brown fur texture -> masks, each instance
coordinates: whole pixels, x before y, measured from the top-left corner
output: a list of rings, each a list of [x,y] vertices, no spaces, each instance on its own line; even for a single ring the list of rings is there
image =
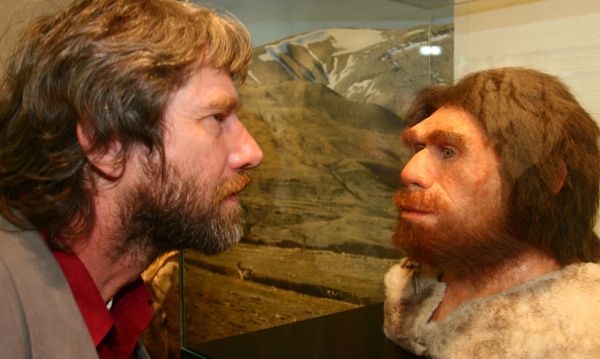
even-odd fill
[[[386,292],[384,329],[386,336],[409,351],[434,358],[486,358],[541,358],[545,359],[582,358],[600,358],[600,269],[600,265],[593,263],[577,263],[491,296],[465,302],[443,320],[433,322],[429,319],[445,295],[445,284],[415,269],[399,265],[392,267],[385,277]]]
[[[507,224],[509,235],[549,253],[562,264],[577,262],[596,261],[600,258],[600,243],[593,229],[600,198],[600,150],[598,144],[600,137],[600,129],[588,113],[584,110],[562,82],[555,77],[534,70],[522,68],[502,68],[472,73],[452,86],[439,86],[426,89],[419,94],[407,114],[408,125],[413,126],[431,115],[438,109],[445,106],[456,106],[466,111],[480,121],[500,160],[503,180],[507,189],[508,203]],[[563,185],[556,189],[566,169],[566,175]]]

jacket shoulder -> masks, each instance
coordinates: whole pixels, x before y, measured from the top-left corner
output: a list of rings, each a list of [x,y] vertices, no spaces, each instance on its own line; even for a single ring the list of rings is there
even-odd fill
[[[37,232],[19,230],[0,217],[0,285],[3,289],[0,295],[2,320],[8,320],[18,328],[12,334],[1,339],[3,354],[7,351],[17,353],[14,357],[19,359],[22,352],[25,357],[62,358],[97,358],[97,354],[85,323],[62,271],[51,252]]]

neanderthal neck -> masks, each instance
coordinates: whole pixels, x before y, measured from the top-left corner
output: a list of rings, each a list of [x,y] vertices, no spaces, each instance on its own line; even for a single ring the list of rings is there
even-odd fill
[[[471,276],[459,275],[450,271],[445,271],[442,277],[442,281],[446,283],[447,287],[444,298],[430,319],[434,321],[442,320],[462,303],[475,298],[490,296],[534,279],[545,274],[560,268],[558,261],[548,254],[540,250],[534,249],[529,249],[514,258],[504,263],[495,269],[487,272],[483,275],[474,268]]]

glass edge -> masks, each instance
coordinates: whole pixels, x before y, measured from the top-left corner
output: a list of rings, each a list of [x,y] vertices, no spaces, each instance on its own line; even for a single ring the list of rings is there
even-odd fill
[[[179,329],[180,350],[183,351],[186,347],[185,342],[184,319],[185,318],[184,311],[185,311],[184,302],[184,251],[180,249],[178,263],[179,261],[179,306],[180,304],[179,314],[180,318]]]

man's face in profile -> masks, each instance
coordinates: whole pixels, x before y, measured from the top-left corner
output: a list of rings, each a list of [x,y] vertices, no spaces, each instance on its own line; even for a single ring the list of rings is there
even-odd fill
[[[469,256],[480,256],[483,261],[492,260],[497,248],[504,240],[501,235],[506,207],[497,156],[493,148],[488,144],[486,136],[480,124],[467,112],[455,107],[442,107],[429,117],[403,132],[402,139],[412,152],[412,156],[402,171],[400,176],[405,187],[395,195],[395,203],[399,211],[398,225],[394,238],[395,244],[406,252],[411,259],[442,268],[458,259],[469,261]]]
[[[262,160],[262,151],[236,115],[239,108],[237,91],[228,73],[216,69],[204,67],[192,74],[184,85],[173,93],[169,99],[165,113],[164,134],[164,144],[166,167],[166,176],[162,179],[157,161],[147,160],[140,171],[137,183],[131,186],[131,193],[126,193],[125,208],[122,218],[128,237],[134,238],[142,232],[150,243],[146,243],[162,252],[174,249],[195,248],[209,254],[220,252],[237,242],[241,236],[241,210],[237,194],[250,183],[250,178],[242,171],[257,166]]]

